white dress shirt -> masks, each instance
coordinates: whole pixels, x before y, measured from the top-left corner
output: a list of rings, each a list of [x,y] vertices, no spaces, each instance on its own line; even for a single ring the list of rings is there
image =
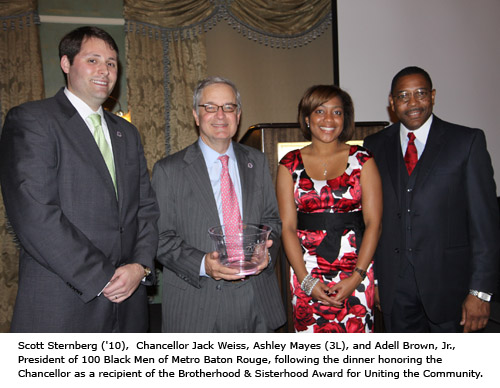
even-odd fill
[[[419,160],[425,148],[425,146],[429,133],[433,118],[432,114],[428,119],[421,127],[416,130],[411,131],[406,128],[401,122],[400,125],[400,133],[401,147],[403,155],[404,156],[406,152],[408,143],[409,142],[408,135],[409,132],[413,132],[416,138],[414,142],[417,150]]]

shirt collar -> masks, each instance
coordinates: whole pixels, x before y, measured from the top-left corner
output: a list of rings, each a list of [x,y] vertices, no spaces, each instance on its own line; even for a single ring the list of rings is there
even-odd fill
[[[430,129],[433,119],[433,114],[431,114],[427,121],[419,128],[410,132],[414,133],[416,140],[425,145],[429,134]],[[401,143],[404,144],[408,139],[408,134],[410,130],[405,127],[402,122],[400,125],[400,133]]]
[[[230,160],[236,162],[236,157],[233,146],[233,143],[231,142],[227,150],[224,154],[220,154],[205,143],[203,141],[201,137],[199,137],[198,142],[199,146],[201,150],[208,168],[216,162],[218,162],[218,158],[222,155],[228,155]]]
[[[64,92],[66,96],[77,111],[85,121],[89,115],[94,113],[98,113],[103,118],[103,109],[101,105],[97,111],[92,110],[83,100],[78,97],[73,93],[65,86]]]

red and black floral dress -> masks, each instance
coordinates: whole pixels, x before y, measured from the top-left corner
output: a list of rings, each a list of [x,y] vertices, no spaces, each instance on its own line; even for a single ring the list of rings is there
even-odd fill
[[[294,183],[294,195],[298,213],[298,221],[297,234],[304,252],[303,256],[307,271],[314,277],[330,286],[351,275],[356,266],[358,249],[360,244],[364,227],[357,222],[362,219],[361,191],[360,176],[364,163],[373,157],[367,150],[359,146],[351,146],[346,171],[340,176],[334,179],[320,181],[310,178],[304,168],[300,150],[294,150],[285,155],[280,162],[292,175]],[[291,284],[294,324],[296,332],[371,332],[373,328],[374,275],[371,263],[367,276],[350,297],[346,300],[342,309],[324,305],[317,302],[303,292],[291,267]],[[340,228],[335,224],[338,218],[358,219],[350,223],[342,223]],[[309,226],[305,228],[300,216],[309,221]],[[318,227],[312,228],[310,223],[316,223]]]

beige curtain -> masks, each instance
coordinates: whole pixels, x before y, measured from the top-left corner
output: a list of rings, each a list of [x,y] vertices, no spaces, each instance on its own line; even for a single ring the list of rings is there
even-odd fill
[[[211,13],[210,2],[190,1],[164,1],[124,0],[124,16],[127,21],[127,66],[128,100],[133,122],[138,128],[142,136],[149,167],[162,157],[182,149],[196,140],[197,135],[192,114],[192,92],[198,80],[206,77],[206,54],[204,38],[192,25],[209,18]]]
[[[206,51],[203,34],[222,20],[233,26],[236,31],[258,43],[278,48],[293,48],[307,44],[326,30],[331,22],[331,0],[169,0],[124,0],[124,16],[126,20],[127,37],[128,99],[133,121],[142,134],[149,166],[165,155],[178,151],[194,141],[197,137],[191,111],[192,103],[192,92],[198,80],[206,76]]]
[[[38,28],[37,5],[36,0],[20,0],[15,2],[0,0],[0,129],[3,124],[5,116],[10,108],[26,101],[43,98],[43,80]],[[18,263],[18,253],[11,234],[7,232],[5,209],[0,195],[0,333],[9,331],[11,318],[17,289]]]
[[[128,103],[132,121],[138,128],[141,134],[144,149],[149,168],[151,169],[155,161],[159,159],[164,153],[165,138],[163,134],[163,129],[165,125],[165,116],[166,108],[164,103],[163,58],[163,49],[160,39],[150,39],[144,36],[142,32],[127,34],[127,69]]]

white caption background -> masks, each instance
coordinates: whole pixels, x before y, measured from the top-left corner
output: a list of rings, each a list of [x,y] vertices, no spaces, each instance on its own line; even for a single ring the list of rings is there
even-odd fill
[[[8,382],[8,387],[65,387],[69,384],[74,387],[104,386],[109,387],[135,387],[139,384],[167,384],[171,387],[183,387],[198,383],[210,387],[253,387],[257,384],[275,387],[289,387],[293,384],[314,385],[322,383],[355,384],[366,383],[373,387],[420,387],[424,384],[435,386],[450,383],[457,387],[468,387],[479,384],[483,387],[497,387],[500,380],[500,366],[493,354],[500,344],[500,334],[346,334],[109,334],[0,334],[2,349],[0,359],[2,382]]]

